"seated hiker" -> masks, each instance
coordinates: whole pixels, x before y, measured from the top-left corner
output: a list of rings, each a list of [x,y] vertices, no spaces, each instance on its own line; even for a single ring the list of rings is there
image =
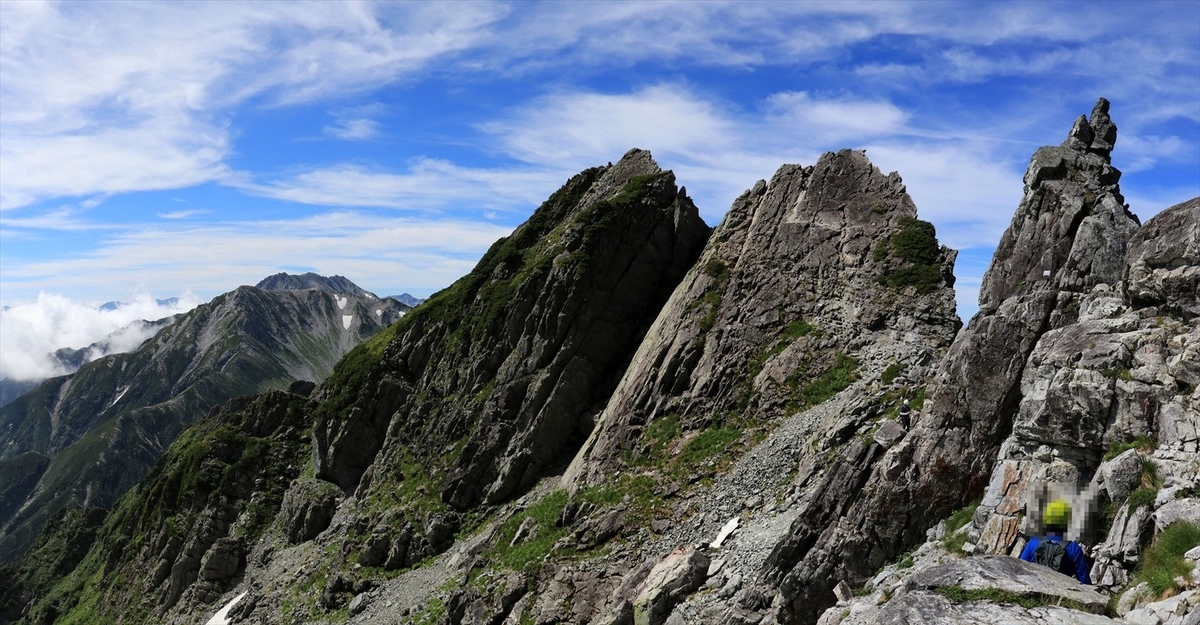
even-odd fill
[[[1089,569],[1083,549],[1077,542],[1065,540],[1064,535],[1068,526],[1071,512],[1068,504],[1061,500],[1056,500],[1047,505],[1043,517],[1047,535],[1043,538],[1032,537],[1021,553],[1020,559],[1046,566],[1063,574],[1073,576],[1083,584],[1091,585]]]
[[[899,411],[899,424],[907,430],[910,426],[910,419],[912,411],[910,407],[908,399],[904,399],[901,407]]]

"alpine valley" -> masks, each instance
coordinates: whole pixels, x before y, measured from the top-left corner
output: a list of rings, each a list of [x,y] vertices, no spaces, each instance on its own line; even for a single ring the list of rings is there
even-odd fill
[[[0,621],[27,623],[323,623],[684,625],[1037,623],[1198,625],[1200,615],[1200,197],[1163,210],[1142,225],[1125,202],[1111,158],[1118,131],[1104,99],[1074,122],[1062,144],[1036,150],[1024,179],[1024,195],[983,279],[978,312],[965,327],[954,312],[955,254],[920,217],[898,173],[884,174],[859,150],[826,153],[811,165],[786,165],[739,196],[715,230],[705,224],[683,186],[641,149],[572,177],[510,235],[494,244],[469,274],[413,308],[363,291],[343,278],[278,275],[228,293],[171,322],[134,352],[104,357],[29,390],[0,411],[0,552],[6,561]],[[1014,557],[1042,529],[1039,510],[1050,498],[1069,501],[1073,514],[1067,534],[1086,548],[1093,586]],[[897,414],[907,398],[912,417]]]

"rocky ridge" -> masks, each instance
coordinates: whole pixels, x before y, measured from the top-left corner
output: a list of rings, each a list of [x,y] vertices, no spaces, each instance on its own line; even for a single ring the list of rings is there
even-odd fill
[[[429,565],[347,599],[353,622],[384,623],[399,613],[417,621],[442,608],[451,622],[494,623],[526,617],[536,622],[620,622],[645,618],[657,623],[676,608],[717,619],[729,611],[727,604],[690,606],[687,596],[705,581],[713,563],[730,592],[753,598],[764,592],[750,582],[771,548],[796,517],[789,509],[818,483],[825,465],[810,461],[800,476],[791,473],[798,459],[872,433],[888,420],[902,394],[913,393],[957,329],[952,293],[945,285],[953,257],[919,221],[897,175],[884,176],[859,152],[828,153],[812,168],[785,166],[769,185],[764,181],[739,201],[739,214],[723,223],[648,332],[596,429],[646,443],[635,454],[597,452],[594,444],[585,445],[562,480],[576,491],[570,498],[553,481],[488,515],[496,520]],[[659,417],[664,426],[627,431],[603,422],[643,368],[657,375],[658,352],[699,355],[701,376],[673,366],[671,384],[653,397],[664,405],[693,404],[694,417]],[[836,368],[838,355],[856,362],[806,408],[808,386],[787,381],[786,368],[810,356],[822,359],[797,378],[818,377]],[[518,579],[505,571],[524,543],[541,544],[551,553],[601,553],[580,559],[517,567]],[[888,284],[889,274],[921,264],[933,265],[931,284]],[[720,553],[690,548],[710,541],[732,516],[744,523]],[[807,265],[817,248],[845,251],[818,281],[819,271]],[[316,538],[317,547],[334,544],[352,521],[347,517]],[[609,479],[587,484],[582,465],[606,462]],[[917,239],[922,254],[914,263],[903,244],[906,236]],[[715,439],[726,446],[701,451],[695,442]],[[458,590],[429,597],[429,587],[458,586]],[[418,592],[424,586],[426,601],[405,607]],[[820,220],[802,219],[812,211],[826,213]],[[794,268],[791,272],[762,271],[780,265]],[[547,506],[554,518],[541,519]],[[813,203],[795,209],[807,196]],[[846,308],[861,314],[847,319]],[[753,222],[763,230],[746,231]]]
[[[305,609],[336,609],[345,593],[363,587],[343,574],[353,565],[389,570],[407,568],[450,547],[464,517],[456,508],[471,508],[483,499],[500,502],[529,487],[585,435],[598,400],[606,398],[659,307],[698,254],[709,233],[683,189],[643,151],[633,150],[616,164],[584,171],[538,209],[528,222],[491,248],[476,270],[343,359],[312,396],[317,401],[308,418],[313,472],[297,478],[270,509],[279,516],[279,532],[242,551],[233,569],[239,582],[271,589],[288,579],[268,574],[273,563],[305,559],[301,568],[308,576],[329,576],[320,604]],[[151,569],[132,566],[133,577],[150,590],[140,613],[155,618],[180,619],[213,598],[204,577],[175,576],[175,569],[206,557],[199,545],[222,544],[218,528],[237,524],[228,511],[253,507],[265,497],[257,487],[226,490],[218,506],[208,500],[190,515],[221,518],[223,525],[200,522],[183,531],[183,551],[159,551],[168,576],[146,575]],[[34,614],[79,613],[92,609],[69,594],[36,607]],[[251,602],[268,614],[293,614],[279,599],[297,591],[288,583],[267,602],[261,594]],[[88,557],[127,567],[134,555],[114,548],[110,539]],[[134,509],[154,508],[149,499],[162,488],[161,476],[127,498]],[[340,546],[331,562],[328,553],[311,554],[313,539],[326,531],[336,534]],[[118,604],[112,594],[99,613],[115,614]],[[116,530],[130,537],[138,533],[133,525]]]
[[[510,237],[497,243],[473,273],[340,362],[334,375],[293,413],[313,430],[275,455],[313,458],[288,484],[249,485],[231,478],[220,496],[183,509],[182,548],[162,580],[136,577],[149,591],[139,613],[159,622],[189,623],[225,604],[234,622],[684,624],[995,622],[1194,624],[1200,550],[1190,550],[1165,599],[1141,564],[1197,520],[1196,353],[1199,199],[1172,208],[1140,227],[1124,205],[1109,158],[1117,133],[1102,99],[1059,146],[1037,151],[1025,179],[1026,192],[984,281],[979,315],[958,335],[951,294],[953,252],[938,245],[931,226],[919,221],[897,175],[884,176],[859,152],[827,153],[812,167],[787,166],[743,195],[704,247],[686,236],[694,207],[644,152],[632,151],[619,164],[580,173]],[[633,258],[663,258],[683,238],[696,245],[650,311],[603,376],[562,375],[560,354],[578,357],[588,335],[595,252],[607,253],[630,232],[659,232]],[[1093,555],[1097,591],[1004,555],[1037,529],[1036,508],[1050,496],[1068,496],[1077,507],[1075,534]],[[100,602],[85,595],[42,602],[30,616],[81,618],[88,606],[123,606],[119,592]],[[136,561],[106,538],[84,560],[107,570]],[[161,477],[119,507],[151,511]],[[156,544],[136,562],[161,553],[164,522],[140,513]],[[907,431],[895,417],[903,396],[921,411]],[[245,435],[243,405],[213,415]],[[588,397],[548,411],[540,398],[563,395]],[[641,208],[648,225],[605,220]],[[209,466],[235,466],[240,456],[218,453]]]
[[[697,436],[708,429],[770,422],[827,398],[835,388],[815,388],[801,381],[840,377],[842,387],[861,367],[875,376],[890,365],[909,366],[911,379],[920,380],[919,367],[935,362],[958,328],[952,293],[954,252],[938,245],[931,225],[916,219],[916,210],[898,175],[885,176],[859,151],[825,153],[813,167],[784,165],[769,182],[760,181],[735,202],[698,261],[662,311],[566,477],[569,487],[597,483],[624,464],[623,455],[636,462],[648,455],[644,434],[657,424]]]

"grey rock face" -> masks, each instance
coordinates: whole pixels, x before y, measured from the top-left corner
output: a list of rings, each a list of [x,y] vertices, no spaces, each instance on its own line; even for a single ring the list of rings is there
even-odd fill
[[[302,479],[294,482],[285,495],[280,510],[284,531],[288,541],[293,544],[313,539],[329,526],[341,492],[335,485],[315,479]]]
[[[823,155],[814,166],[784,165],[768,183],[762,180],[736,200],[699,259],[667,303],[601,415],[593,433],[563,479],[571,488],[598,483],[622,465],[622,456],[642,457],[642,433],[654,421],[676,415],[685,431],[698,432],[714,424],[718,416],[762,423],[793,413],[806,402],[794,380],[814,379],[834,366],[839,354],[854,354],[866,368],[881,370],[896,360],[918,371],[946,346],[958,328],[952,297],[954,251],[941,246],[915,222],[916,210],[898,174],[884,175],[859,151],[845,150]],[[905,258],[899,239],[926,236],[919,264]],[[919,269],[927,279],[918,286],[901,286],[896,276]],[[858,350],[887,342],[887,346],[866,354]]]
[[[1132,304],[1139,307],[1159,305],[1170,302],[1186,320],[1200,316],[1200,198],[1196,198],[1164,210],[1147,222],[1130,240],[1125,261],[1128,294]]]
[[[903,441],[886,453],[901,460],[902,470],[883,471],[896,462],[877,463],[870,454],[844,452],[839,462],[844,487],[828,489],[793,528],[792,535],[778,545],[764,573],[777,581],[794,619],[815,621],[816,609],[829,604],[831,579],[867,579],[873,560],[893,557],[901,545],[919,543],[928,527],[992,483],[976,536],[984,527],[990,509],[1001,506],[1006,484],[1029,482],[1038,470],[1016,461],[1029,455],[1021,445],[1001,446],[1017,422],[1026,437],[1073,445],[1101,443],[1107,412],[1098,412],[1116,382],[1097,371],[1062,370],[1057,355],[1089,350],[1087,335],[1112,332],[1054,331],[1075,322],[1081,295],[1110,288],[1123,280],[1126,244],[1139,225],[1125,207],[1117,183],[1121,173],[1110,166],[1106,150],[1115,142],[1115,128],[1107,114],[1107,102],[1099,102],[1086,129],[1078,121],[1064,146],[1038,149],[1025,175],[1025,194],[982,282],[979,312],[953,342],[928,391],[923,416]],[[1008,548],[1019,534],[1015,517],[996,520],[987,533]],[[1100,457],[1088,454],[1069,466],[1090,476]],[[1119,346],[1105,351],[1097,346],[1095,359],[1110,362],[1126,353]],[[998,453],[1011,454],[1014,464],[996,468],[1001,477],[988,478]],[[826,524],[840,516],[847,498],[859,502],[839,519],[836,531],[826,531]]]
[[[1003,623],[1007,625],[1119,625],[1123,621],[1117,621],[1104,616],[1055,606],[1037,607],[1028,609],[1015,605],[978,601],[956,603],[939,594],[927,591],[914,591],[892,600],[878,613],[872,613],[867,619],[851,613],[845,620],[821,620],[822,625],[837,623],[841,625],[960,625],[964,623]]]
[[[967,591],[992,589],[1012,593],[1018,596],[1042,599],[1051,605],[1060,600],[1074,602],[1080,609],[1097,614],[1104,612],[1108,602],[1108,598],[1074,579],[1045,567],[1007,556],[980,556],[972,558],[951,559],[948,563],[920,572],[907,581],[908,590],[928,590],[942,588],[960,588]]]
[[[1149,283],[1167,284],[1163,271],[1185,281],[1200,270],[1192,241],[1179,240],[1163,228],[1160,221],[1185,234],[1194,231],[1200,220],[1199,202],[1171,207],[1131,235],[1125,275],[1143,275],[1141,287],[1131,281],[1097,286],[1087,293],[1069,296],[1054,315],[1066,320],[1076,310],[1078,317],[1062,327],[1044,332],[1030,356],[1021,381],[1021,399],[1011,435],[1003,446],[972,535],[979,548],[990,553],[1007,553],[1017,536],[1012,532],[998,534],[988,529],[1006,525],[1030,535],[1039,529],[1028,486],[1040,482],[1080,487],[1090,482],[1094,485],[1073,501],[1080,507],[1069,536],[1089,542],[1095,535],[1084,530],[1100,521],[1096,515],[1105,500],[1118,507],[1140,485],[1143,463],[1156,462],[1165,472],[1186,475],[1195,469],[1174,466],[1174,454],[1197,448],[1197,414],[1195,397],[1178,391],[1193,389],[1190,381],[1200,375],[1200,365],[1194,357],[1200,337],[1194,318],[1184,318],[1195,293],[1168,289],[1151,297]],[[1123,585],[1149,530],[1144,522],[1131,526],[1118,515],[1104,545],[1098,546],[1095,570],[1104,585]],[[1131,450],[1105,463],[1100,458],[1109,447],[1138,437],[1153,439],[1161,449],[1170,449],[1170,462],[1150,459]],[[1151,269],[1145,258],[1155,256],[1154,248],[1170,257],[1171,270]],[[1158,271],[1158,281],[1146,277]]]

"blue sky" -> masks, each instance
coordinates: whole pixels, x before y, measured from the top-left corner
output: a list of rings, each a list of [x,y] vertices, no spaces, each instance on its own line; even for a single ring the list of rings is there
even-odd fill
[[[974,313],[979,280],[1021,196],[1021,175],[1036,147],[1062,142],[1075,117],[1106,96],[1120,133],[1113,159],[1132,210],[1143,218],[1200,193],[1200,1],[1171,2],[595,3],[83,3],[0,2],[0,303],[16,307],[52,294],[84,303],[186,294],[202,300],[280,271],[343,274],[374,293],[427,295],[466,273],[493,240],[506,234],[574,172],[618,159],[630,147],[646,148],[687,187],[709,225],[717,224],[735,197],[784,163],[812,164],[823,151],[861,147],[881,170],[901,173],[922,217],[936,224],[941,241],[961,251],[957,272],[960,315]]]

